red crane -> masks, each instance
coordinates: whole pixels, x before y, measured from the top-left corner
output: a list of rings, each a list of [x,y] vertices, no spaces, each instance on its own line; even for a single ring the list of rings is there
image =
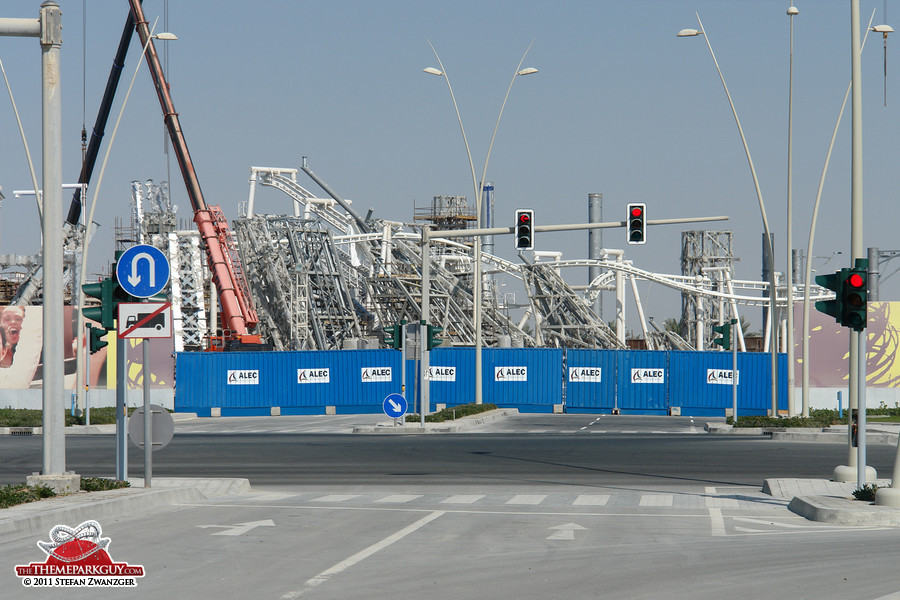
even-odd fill
[[[258,317],[253,305],[227,221],[219,206],[207,204],[204,199],[164,74],[139,0],[129,0],[135,27],[142,45],[147,45],[146,58],[162,109],[165,123],[186,187],[194,213],[194,220],[203,239],[210,270],[218,291],[222,314],[223,331],[225,339],[254,344],[260,343],[260,336],[248,333],[258,324]]]

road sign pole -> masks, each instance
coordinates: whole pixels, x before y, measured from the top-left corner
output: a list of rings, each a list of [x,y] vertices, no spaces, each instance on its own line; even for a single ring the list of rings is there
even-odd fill
[[[738,417],[737,399],[738,395],[738,387],[737,346],[735,338],[735,332],[738,325],[738,319],[731,319],[730,341],[732,352],[732,360],[733,364],[732,373],[733,422],[736,426]]]
[[[152,470],[152,424],[153,420],[152,415],[150,397],[150,354],[149,339],[145,338],[142,343],[143,359],[142,369],[143,385],[144,429],[144,488],[151,488]],[[144,302],[148,302],[145,298]]]
[[[126,363],[127,341],[116,336],[116,464],[116,479],[123,481],[128,479],[127,450],[127,411],[126,407],[127,367]]]

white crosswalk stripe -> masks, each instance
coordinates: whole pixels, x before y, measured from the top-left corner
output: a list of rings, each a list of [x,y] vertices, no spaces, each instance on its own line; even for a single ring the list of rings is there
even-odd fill
[[[441,502],[443,504],[472,504],[485,497],[484,495],[455,495],[446,499]]]
[[[608,502],[611,496],[607,495],[580,495],[574,500],[573,505],[578,506],[605,506]]]
[[[374,501],[380,503],[407,503],[422,497],[422,495],[391,495]]]
[[[639,506],[644,507],[669,507],[673,506],[674,499],[674,495],[670,494],[646,494],[641,496]]]
[[[540,505],[547,497],[546,495],[516,495],[505,503],[511,505]]]

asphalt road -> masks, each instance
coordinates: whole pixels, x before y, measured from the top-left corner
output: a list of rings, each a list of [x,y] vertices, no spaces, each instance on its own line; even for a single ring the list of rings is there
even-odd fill
[[[706,435],[687,419],[604,418],[568,415],[522,416],[471,433],[444,435],[345,435],[346,421],[263,419],[205,421],[182,424],[171,445],[155,454],[154,476],[249,477],[253,492],[164,507],[101,522],[114,560],[142,565],[147,572],[134,589],[104,590],[104,595],[133,599],[182,598],[197,595],[221,598],[362,598],[393,600],[577,598],[756,599],[760,597],[789,598],[895,600],[900,589],[894,567],[900,560],[900,529],[837,527],[807,521],[787,510],[787,502],[759,492],[764,477],[828,477],[833,466],[847,459],[842,444],[775,442],[768,439]],[[13,565],[43,559],[33,539],[0,545],[0,585],[4,598],[71,598],[97,594],[90,589],[26,589],[13,573]],[[68,467],[87,475],[111,474],[114,442],[112,436],[71,436],[67,441]],[[40,438],[14,438],[0,437],[2,480],[16,480],[40,464]],[[869,445],[870,464],[888,474],[893,461],[894,446]],[[141,476],[141,455],[132,446],[130,475]]]
[[[759,485],[770,477],[829,478],[835,465],[847,462],[847,450],[842,444],[777,442],[762,437],[710,436],[688,418],[646,417],[601,417],[594,415],[524,415],[484,429],[493,433],[409,435],[363,435],[284,433],[284,417],[251,425],[223,420],[215,424],[227,431],[241,425],[245,433],[190,433],[193,427],[211,427],[208,423],[180,426],[168,447],[154,453],[154,475],[180,477],[245,477],[254,488],[286,486],[349,486],[468,485],[523,486],[545,485],[635,487],[709,485]],[[114,476],[115,440],[107,435],[67,437],[67,468],[86,476]],[[41,466],[41,437],[0,436],[0,452],[5,459],[0,471],[0,484],[18,483]],[[867,462],[888,477],[892,469],[895,450],[891,445],[870,444]],[[129,476],[142,477],[143,456],[139,448],[129,446]]]

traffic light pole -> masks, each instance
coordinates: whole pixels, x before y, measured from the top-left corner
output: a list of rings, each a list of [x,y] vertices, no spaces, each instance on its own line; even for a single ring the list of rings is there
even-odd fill
[[[126,357],[127,347],[126,340],[119,338],[117,334],[110,332],[116,335],[116,465],[116,479],[122,481],[127,480],[128,476],[127,447],[127,407],[126,403],[127,373]]]
[[[419,349],[420,355],[420,424],[424,429],[425,423],[425,416],[430,409],[429,352],[427,346],[427,322],[430,316],[430,242],[432,233],[427,226],[422,226],[422,281],[420,331]],[[475,285],[479,286],[480,282],[475,281]],[[476,246],[481,245],[476,242]]]

